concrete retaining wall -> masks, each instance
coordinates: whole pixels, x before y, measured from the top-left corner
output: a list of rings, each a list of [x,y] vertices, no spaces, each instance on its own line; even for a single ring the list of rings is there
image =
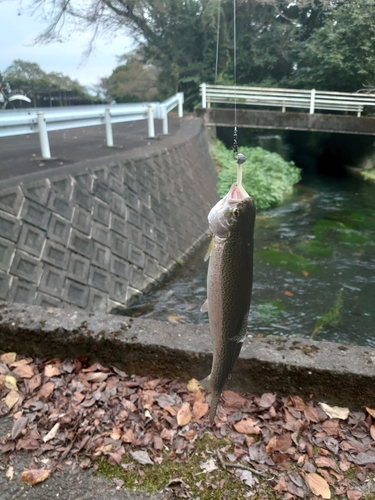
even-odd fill
[[[64,307],[69,305],[90,310],[107,312],[118,306],[123,306],[165,276],[174,265],[198,244],[207,228],[207,213],[216,200],[216,171],[209,154],[209,140],[200,119],[184,119],[178,133],[145,151],[139,149],[56,169],[0,182],[0,299],[36,305]]]

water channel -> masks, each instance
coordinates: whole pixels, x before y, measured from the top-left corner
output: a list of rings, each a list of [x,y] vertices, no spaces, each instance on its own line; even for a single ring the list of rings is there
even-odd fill
[[[295,189],[293,194],[280,207],[258,212],[255,234],[254,284],[248,331],[268,334],[309,338],[313,333],[315,339],[375,347],[375,186],[351,177],[334,180],[311,176],[304,179]],[[200,308],[206,297],[206,276],[208,263],[204,261],[206,244],[189,261],[178,269],[168,281],[157,290],[143,296],[127,313],[164,321],[181,321],[187,323],[208,323],[207,313],[201,313]]]

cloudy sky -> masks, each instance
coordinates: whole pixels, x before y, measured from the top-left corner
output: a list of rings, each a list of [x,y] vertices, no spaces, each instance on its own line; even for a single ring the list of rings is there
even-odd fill
[[[20,59],[38,64],[46,72],[61,72],[87,86],[97,83],[100,77],[109,76],[114,68],[118,65],[116,57],[128,52],[132,47],[132,39],[125,36],[118,36],[111,41],[98,39],[95,49],[87,61],[82,62],[84,51],[90,39],[90,34],[79,34],[72,36],[68,42],[60,43],[53,43],[46,45],[32,45],[32,41],[40,32],[44,25],[36,17],[32,17],[25,11],[20,15],[19,3],[15,0],[2,0],[0,4],[0,71],[4,71],[15,59]]]

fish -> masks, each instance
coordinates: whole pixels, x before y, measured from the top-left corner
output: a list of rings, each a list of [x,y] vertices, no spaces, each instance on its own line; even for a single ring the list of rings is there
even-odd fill
[[[210,375],[199,382],[201,386],[212,393],[212,398],[209,415],[210,424],[213,424],[222,390],[235,364],[246,336],[248,317],[251,302],[253,278],[254,229],[256,213],[255,203],[252,197],[248,195],[242,185],[234,182],[225,197],[218,202],[211,210],[208,215],[209,226],[212,236],[209,252],[209,261],[207,277],[207,299],[201,308],[201,312],[208,312],[210,330],[213,346],[213,360]]]

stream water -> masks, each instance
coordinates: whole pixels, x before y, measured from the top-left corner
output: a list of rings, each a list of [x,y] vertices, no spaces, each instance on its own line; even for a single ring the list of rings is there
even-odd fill
[[[249,332],[309,338],[313,334],[315,339],[375,347],[375,186],[353,178],[328,180],[315,177],[304,181],[296,187],[293,194],[279,208],[258,212],[255,233],[255,247],[253,295],[248,328]],[[201,313],[200,308],[206,297],[206,276],[208,263],[204,261],[205,245],[165,283],[157,290],[143,296],[127,313],[160,320],[181,321],[187,323],[208,323],[207,313]]]

